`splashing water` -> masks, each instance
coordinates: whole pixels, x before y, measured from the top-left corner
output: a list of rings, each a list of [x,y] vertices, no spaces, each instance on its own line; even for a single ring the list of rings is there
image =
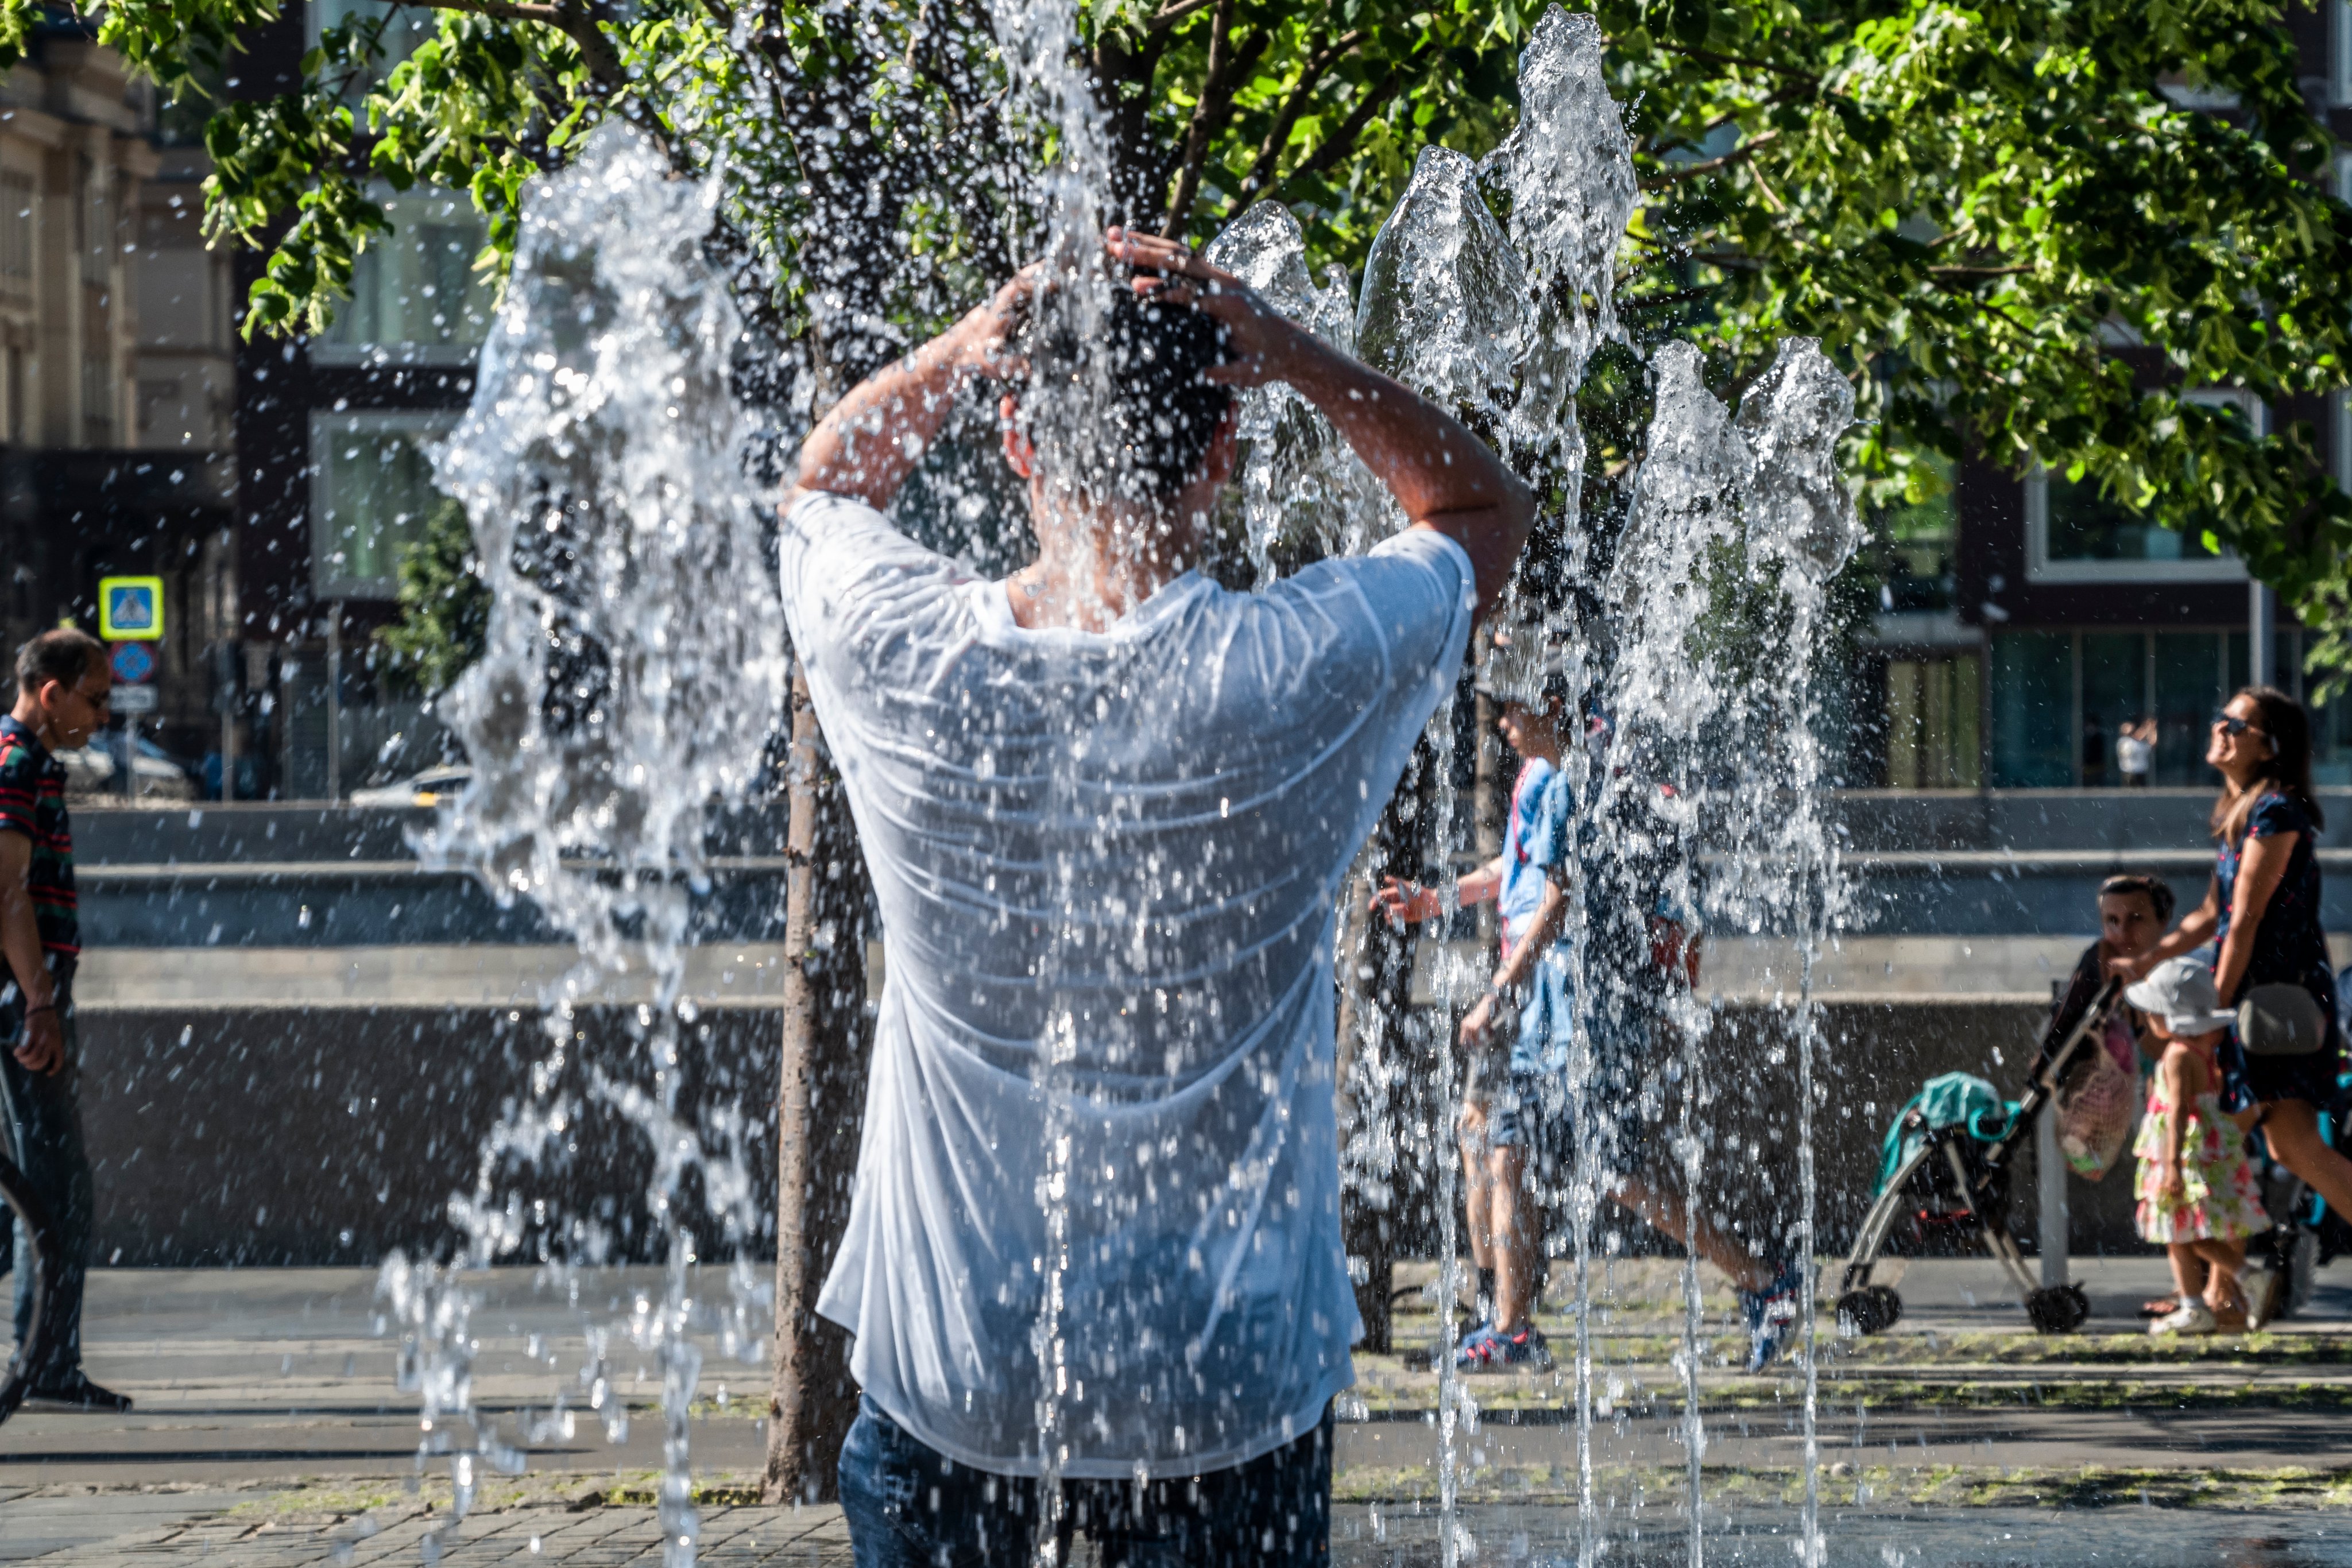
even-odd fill
[[[743,1251],[759,1228],[740,1114],[714,1111],[698,1126],[680,1116],[679,1097],[698,1010],[681,993],[690,894],[709,886],[703,843],[709,806],[742,800],[760,772],[761,742],[782,702],[785,666],[761,539],[761,497],[745,476],[746,423],[728,383],[739,322],[698,251],[716,200],[714,183],[679,181],[638,133],[616,126],[599,131],[570,171],[537,183],[527,197],[513,284],[484,355],[474,404],[437,456],[441,486],[467,505],[494,606],[485,652],[447,704],[473,765],[472,783],[420,846],[429,862],[474,869],[503,903],[527,895],[577,940],[581,959],[541,999],[547,1048],[481,1151],[474,1187],[448,1206],[465,1246],[446,1270],[394,1259],[385,1287],[415,1334],[428,1443],[448,1417],[472,1419],[478,1455],[501,1469],[513,1461],[471,1409],[467,1322],[473,1298],[466,1275],[522,1251],[559,1270],[604,1258],[609,1239],[582,1220],[564,1226],[527,1192],[530,1171],[560,1166],[592,1103],[639,1129],[654,1156],[649,1200],[667,1253],[662,1298],[636,1301],[624,1332],[662,1368],[665,1469],[658,1498],[666,1563],[691,1564],[698,1529],[688,1473],[688,1415],[700,1371],[688,1270],[699,1256],[695,1218],[682,1208],[688,1172],[698,1172],[708,1218],[731,1252],[731,1307],[719,1314],[724,1352],[756,1362],[762,1287]],[[625,1076],[582,1061],[581,1009],[628,979],[649,996],[633,1013],[641,1071]],[[601,1365],[601,1349],[582,1381],[613,1442],[626,1437],[626,1406]],[[474,1476],[470,1456],[453,1457],[462,1511]]]
[[[585,1401],[618,1442],[628,1419],[604,1358],[624,1334],[663,1367],[665,1561],[690,1563],[696,1545],[686,1418],[701,1367],[688,1269],[701,1249],[685,1201],[696,1177],[718,1239],[736,1251],[758,1228],[741,1118],[682,1113],[678,1092],[696,1019],[681,990],[690,891],[702,884],[708,806],[744,797],[783,698],[786,665],[761,536],[765,497],[743,467],[750,426],[728,379],[740,326],[701,254],[717,184],[678,180],[634,132],[603,131],[571,171],[531,188],[513,288],[484,361],[475,407],[441,457],[443,485],[467,503],[496,602],[488,653],[452,701],[476,781],[426,845],[445,863],[475,867],[504,899],[531,897],[578,938],[582,962],[545,998],[547,1047],[450,1210],[466,1243],[450,1265],[388,1260],[383,1286],[404,1327],[404,1384],[420,1396],[428,1452],[448,1454],[462,1513],[479,1474],[520,1467],[520,1442],[571,1420],[562,1402],[512,1442],[472,1409],[468,1273],[521,1253],[560,1269],[605,1257],[610,1238],[539,1206],[528,1173],[558,1163],[592,1107],[636,1126],[656,1153],[651,1202],[667,1248],[663,1295],[593,1333]],[[1633,824],[1665,848],[1667,898],[1726,930],[1795,929],[1807,958],[1782,1028],[1797,1051],[1801,1257],[1812,1252],[1812,1112],[1821,1027],[1809,957],[1844,915],[1840,868],[1819,821],[1820,753],[1809,669],[1827,580],[1854,547],[1855,524],[1833,461],[1853,394],[1814,345],[1794,340],[1730,415],[1703,387],[1697,350],[1670,344],[1655,359],[1656,414],[1613,559],[1597,567],[1578,511],[1585,450],[1573,394],[1599,345],[1617,334],[1613,267],[1637,195],[1622,116],[1606,91],[1598,25],[1553,7],[1535,27],[1521,63],[1522,123],[1485,165],[1432,146],[1371,246],[1358,302],[1336,267],[1316,283],[1297,221],[1272,203],[1251,208],[1209,250],[1293,319],[1465,416],[1547,499],[1564,582],[1605,606],[1606,643],[1570,618],[1563,593],[1515,580],[1505,608],[1507,685],[1557,654],[1571,688],[1621,718],[1613,753],[1573,747],[1566,761],[1580,821]],[[1580,1559],[1604,1549],[1593,1452],[1592,1228],[1611,1176],[1597,1160],[1599,1041],[1651,1007],[1679,1032],[1675,1155],[1692,1207],[1704,1173],[1702,1040],[1713,1019],[1694,998],[1624,995],[1618,955],[1647,914],[1606,847],[1571,859],[1567,945],[1577,996],[1570,1085],[1578,1134],[1569,1202],[1575,1264]],[[1120,1026],[1058,1004],[1043,1007],[1027,1065],[1045,1153],[1035,1198],[1036,1314],[1038,1562],[1058,1561],[1062,1467],[1081,1406],[1070,1321],[1107,1155],[1070,1132],[1087,1049],[1118,1055]],[[1000,0],[991,10],[1021,126],[1056,152],[1024,200],[1025,235],[1061,285],[1045,298],[1084,341],[1108,281],[1093,265],[1112,186],[1100,115],[1072,64],[1076,19],[1067,7]],[[1397,527],[1396,508],[1320,414],[1279,385],[1243,400],[1242,510],[1259,584],[1309,559],[1360,552]],[[1460,1170],[1446,1125],[1437,1133],[1440,1490],[1444,1562],[1477,1550],[1457,1515],[1463,1445],[1479,1410],[1453,1364]],[[1067,860],[1041,871],[1049,995],[1118,979],[1084,868]],[[1396,1161],[1390,1019],[1365,1026],[1349,1171],[1370,1198]],[[637,1072],[599,1071],[580,1060],[579,1014],[620,976],[643,981]],[[1699,1562],[1701,1304],[1696,1260],[1685,1267],[1682,1357],[1692,1560]],[[1449,879],[1460,850],[1451,710],[1438,714],[1423,862]],[[1708,647],[1709,618],[1727,580],[1782,607],[1739,659]],[[739,1262],[720,1323],[722,1351],[756,1359],[759,1281]],[[1803,1303],[1808,1555],[1820,1554],[1811,1288]],[[1450,959],[1435,970],[1440,1031],[1480,982],[1471,962]],[[1079,489],[1101,458],[1076,437],[1049,459]],[[1447,1118],[1461,1090],[1451,1040],[1438,1041],[1435,1092]],[[1092,390],[1084,375],[1045,398],[1075,432]],[[1065,819],[1085,807],[1078,783],[1049,780],[1042,809]],[[1507,225],[1488,207],[1487,187],[1509,199]]]

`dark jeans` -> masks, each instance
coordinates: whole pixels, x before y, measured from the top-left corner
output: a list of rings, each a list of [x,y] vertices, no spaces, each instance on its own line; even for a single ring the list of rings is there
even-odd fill
[[[9,1119],[10,1150],[36,1198],[49,1214],[59,1249],[58,1290],[49,1320],[56,1337],[35,1376],[37,1385],[53,1385],[79,1367],[79,1322],[94,1211],[92,1172],[86,1152],[78,1100],[79,1040],[69,990],[60,987],[58,1013],[64,1034],[65,1057],[55,1073],[36,1073],[15,1060],[15,1047],[22,1041],[25,1020],[21,993],[10,983],[0,998],[0,1079]],[[32,1270],[19,1266],[15,1272],[15,1333],[20,1344],[31,1329]],[[14,1239],[17,1261],[29,1258],[29,1238],[20,1225]]]
[[[1247,1463],[1199,1476],[1154,1480],[1139,1489],[1132,1480],[1076,1480],[1063,1482],[1063,1562],[1070,1560],[1066,1543],[1081,1530],[1098,1544],[1102,1568],[1328,1568],[1333,1421],[1328,1408],[1319,1425],[1305,1437]],[[919,1442],[864,1397],[838,1463],[840,1496],[857,1568],[1020,1568],[1033,1560],[1039,1510],[1036,1480],[988,1473],[958,1464]]]

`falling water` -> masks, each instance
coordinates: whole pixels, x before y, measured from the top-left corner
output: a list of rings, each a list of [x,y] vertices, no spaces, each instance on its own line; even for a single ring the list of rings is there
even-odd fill
[[[521,1252],[560,1265],[604,1258],[610,1238],[538,1207],[525,1172],[559,1163],[591,1104],[629,1120],[657,1151],[652,1200],[667,1245],[665,1292],[616,1327],[660,1359],[667,1437],[662,1514],[667,1562],[691,1562],[695,1539],[685,1420],[699,1370],[688,1269],[699,1246],[682,1203],[691,1170],[722,1241],[738,1245],[755,1229],[740,1120],[681,1114],[678,1081],[696,1020],[680,991],[688,891],[701,881],[706,803],[742,798],[783,696],[784,661],[760,543],[761,497],[743,476],[744,422],[727,381],[739,326],[698,253],[715,188],[678,180],[625,130],[594,138],[574,170],[532,187],[514,286],[485,360],[474,409],[442,458],[443,483],[467,503],[496,601],[489,651],[453,703],[477,780],[432,839],[433,854],[478,869],[502,898],[532,897],[577,936],[583,959],[546,999],[548,1046],[451,1210],[467,1247],[448,1270],[395,1260],[386,1270],[434,1450],[448,1448],[462,1504],[479,1468],[514,1469],[520,1452],[471,1410],[468,1272]],[[1853,521],[1832,459],[1853,399],[1816,348],[1794,341],[1729,419],[1700,383],[1696,350],[1670,345],[1656,359],[1657,415],[1612,573],[1595,568],[1578,511],[1584,444],[1573,395],[1595,346],[1616,332],[1612,267],[1637,195],[1621,112],[1605,91],[1598,25],[1552,8],[1537,25],[1521,65],[1522,124],[1486,165],[1430,147],[1371,248],[1356,305],[1338,268],[1316,284],[1295,219],[1271,203],[1250,209],[1210,250],[1293,319],[1465,415],[1541,496],[1563,579],[1600,594],[1613,632],[1605,656],[1552,594],[1515,580],[1503,617],[1518,659],[1550,648],[1610,712],[1645,716],[1618,744],[1653,748],[1648,767],[1622,774],[1597,753],[1570,751],[1579,816],[1607,822],[1640,778],[1689,779],[1672,800],[1639,802],[1678,852],[1673,893],[1720,929],[1796,928],[1811,953],[1842,915],[1839,868],[1821,831],[1808,663],[1827,580],[1853,547]],[[1091,267],[1110,185],[1101,125],[1070,60],[1076,17],[1066,7],[1001,1],[992,13],[1023,117],[1058,153],[1032,193],[1028,235],[1059,275],[1049,308],[1087,313],[1103,282]],[[1397,527],[1396,508],[1325,420],[1286,387],[1244,400],[1245,547],[1261,585],[1297,561],[1360,551]],[[1074,1209],[1094,1168],[1067,1134],[1076,1032],[1102,1023],[1047,1009],[1032,1079],[1046,1144],[1035,1326],[1041,1562],[1055,1561],[1071,1373],[1066,1331]],[[1621,998],[1602,960],[1612,923],[1636,918],[1604,878],[1571,864],[1579,1142],[1572,1189],[1580,1557],[1603,1545],[1593,1461],[1592,1233],[1602,1175],[1591,1163],[1593,1028]],[[1458,1161],[1438,1129],[1440,1496],[1446,1563],[1475,1547],[1458,1517],[1462,1437],[1478,1416],[1450,1354],[1459,1277]],[[1691,652],[1722,573],[1766,585],[1788,605],[1752,681]],[[581,1009],[633,983],[645,1071],[626,1081],[592,1073],[579,1059]],[[1811,1121],[1821,1026],[1807,963],[1795,1011],[1802,1254],[1813,1247]],[[1683,1039],[1677,1149],[1687,1202],[1699,1192],[1702,1009],[1687,997],[1669,1005]],[[1695,1261],[1685,1268],[1683,1377],[1693,1563],[1699,1561],[1701,1309]],[[1450,878],[1458,847],[1450,711],[1439,716],[1424,863]],[[1397,1144],[1380,1087],[1360,1110],[1355,1165],[1383,1177]],[[1811,1291],[1805,1306],[1806,1551],[1818,1552]],[[721,1348],[753,1356],[758,1281],[738,1266]],[[627,1420],[598,1350],[583,1385],[614,1441]],[[1439,1010],[1451,1017],[1478,977],[1462,963],[1438,967]],[[1064,865],[1056,886],[1073,948],[1083,944],[1079,875]],[[1459,1091],[1451,1040],[1438,1040],[1436,1102],[1448,1117]],[[1742,771],[1717,785],[1715,737],[1738,733]],[[472,1423],[471,1449],[451,1447],[446,1422]],[[1363,1082],[1384,1087],[1393,1065],[1371,1061]],[[1508,225],[1494,219],[1488,188],[1509,200]]]
[[[560,1270],[608,1256],[609,1235],[554,1212],[528,1185],[563,1165],[592,1104],[616,1114],[646,1137],[655,1171],[647,1197],[666,1249],[662,1297],[635,1301],[623,1332],[661,1366],[665,1469],[658,1497],[666,1563],[682,1568],[696,1556],[687,1419],[701,1365],[688,1274],[703,1243],[685,1203],[688,1172],[698,1173],[707,1217],[730,1251],[730,1306],[715,1313],[724,1354],[757,1362],[762,1286],[743,1253],[759,1228],[740,1114],[719,1109],[689,1123],[679,1111],[688,1052],[709,1033],[682,988],[690,894],[709,886],[704,847],[709,806],[743,800],[760,772],[761,743],[782,703],[784,663],[761,542],[761,502],[743,466],[748,429],[728,380],[738,320],[698,250],[710,224],[715,184],[680,181],[634,131],[600,131],[571,169],[530,189],[510,292],[485,350],[473,406],[437,456],[441,486],[467,505],[493,604],[485,653],[447,704],[473,766],[472,783],[421,845],[428,861],[473,869],[502,903],[526,896],[575,937],[581,958],[541,1000],[547,1047],[481,1149],[474,1186],[448,1205],[465,1247],[446,1272],[394,1259],[384,1274],[396,1308],[414,1333],[428,1444],[444,1420],[463,1415],[478,1432],[475,1453],[451,1458],[462,1513],[479,1458],[505,1469],[520,1459],[470,1408],[467,1273],[520,1253]],[[620,1076],[584,1061],[583,1009],[616,992],[633,992],[642,1071]],[[612,1441],[626,1437],[627,1412],[603,1364],[604,1333],[581,1380]]]

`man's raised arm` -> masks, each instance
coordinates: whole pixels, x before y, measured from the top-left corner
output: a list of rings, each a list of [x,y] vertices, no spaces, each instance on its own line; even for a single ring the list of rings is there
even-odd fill
[[[1168,240],[1112,229],[1109,248],[1114,257],[1166,277],[1138,280],[1139,289],[1163,290],[1171,302],[1194,305],[1225,325],[1234,358],[1210,376],[1227,384],[1248,388],[1278,380],[1287,382],[1330,420],[1366,465],[1391,489],[1412,525],[1444,533],[1464,547],[1475,570],[1481,617],[1493,607],[1527,538],[1534,516],[1533,497],[1525,486],[1460,422],[1402,385],[1340,352],[1263,304],[1240,279]]]
[[[1024,270],[944,333],[861,382],[828,412],[803,443],[797,482],[783,500],[786,510],[810,492],[824,492],[856,499],[878,510],[889,505],[949,414],[956,391],[970,377],[996,371],[1008,337],[1028,301],[1034,267]]]

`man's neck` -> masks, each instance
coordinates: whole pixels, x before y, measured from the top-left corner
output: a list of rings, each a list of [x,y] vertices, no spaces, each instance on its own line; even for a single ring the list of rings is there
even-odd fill
[[[1097,633],[1107,630],[1197,566],[1202,550],[1199,531],[1160,520],[1096,519],[1078,527],[1040,526],[1041,551],[1036,560],[1007,580],[1006,590],[1015,622],[1025,629],[1064,628]]]
[[[48,724],[37,706],[21,694],[9,716],[29,732],[44,750],[54,750]]]

